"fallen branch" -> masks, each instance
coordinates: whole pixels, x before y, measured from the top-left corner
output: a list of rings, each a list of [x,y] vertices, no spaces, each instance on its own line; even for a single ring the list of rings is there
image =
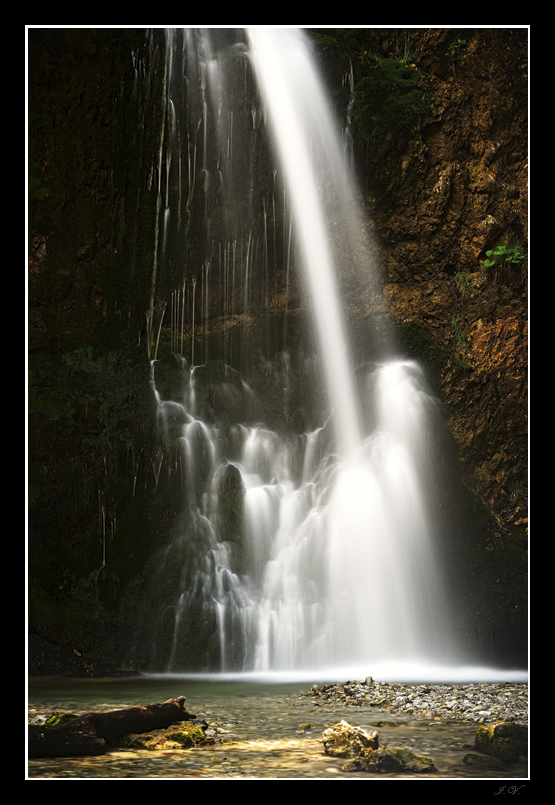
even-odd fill
[[[161,703],[101,713],[87,713],[68,722],[42,731],[29,731],[28,740],[28,758],[53,757],[90,756],[105,754],[109,746],[115,746],[125,734],[147,732],[157,729],[164,729],[176,722],[195,719],[194,715],[188,714],[184,708],[185,696]]]

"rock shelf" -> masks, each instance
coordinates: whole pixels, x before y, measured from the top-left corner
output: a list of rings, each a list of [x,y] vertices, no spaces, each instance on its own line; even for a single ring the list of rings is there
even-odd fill
[[[505,682],[501,683],[434,684],[409,684],[380,682],[368,677],[363,681],[351,681],[340,684],[313,685],[306,693],[299,694],[304,698],[313,698],[316,705],[326,702],[348,706],[377,707],[396,715],[422,718],[445,723],[460,721],[482,724],[488,724],[501,721],[528,725],[528,683]]]

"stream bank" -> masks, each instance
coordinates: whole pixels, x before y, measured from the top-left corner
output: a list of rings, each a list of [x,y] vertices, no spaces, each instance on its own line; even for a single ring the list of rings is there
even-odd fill
[[[347,693],[344,701],[332,696],[327,699],[315,694],[315,689],[302,682],[263,683],[255,682],[162,676],[113,680],[31,679],[29,693],[30,717],[55,710],[78,713],[115,709],[183,694],[187,694],[187,709],[206,721],[215,740],[215,745],[180,751],[116,750],[99,757],[33,760],[29,762],[28,775],[30,779],[72,778],[195,779],[380,779],[397,776],[366,772],[348,773],[342,770],[344,759],[325,756],[321,739],[324,730],[342,720],[354,725],[379,731],[380,745],[396,744],[431,758],[437,771],[426,775],[426,779],[486,779],[494,785],[493,794],[509,779],[527,779],[527,764],[522,762],[497,770],[463,764],[463,758],[473,749],[477,725],[467,718],[453,719],[453,715],[435,719],[404,712],[394,702],[388,706],[354,704],[355,699]],[[521,707],[527,696],[527,684],[510,682],[427,686],[439,697],[447,692],[450,698],[464,699],[475,692],[494,701],[509,690],[515,703],[512,714],[519,722],[526,717],[526,709]],[[388,683],[387,688],[396,698],[415,686]],[[508,705],[502,710],[503,718],[512,715]],[[354,687],[356,683],[347,683],[336,688]],[[398,779],[411,779],[406,774]]]

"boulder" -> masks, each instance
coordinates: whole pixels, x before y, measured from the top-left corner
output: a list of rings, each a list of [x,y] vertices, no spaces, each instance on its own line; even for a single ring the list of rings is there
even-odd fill
[[[389,746],[382,747],[355,758],[343,767],[343,771],[354,771],[361,770],[382,773],[404,773],[415,774],[428,773],[437,771],[431,759],[416,755],[404,747]]]
[[[126,748],[155,750],[168,749],[181,749],[214,744],[214,738],[205,734],[207,723],[185,721],[171,725],[168,729],[156,730],[139,734],[133,733],[125,735],[119,743],[119,747]]]
[[[507,722],[498,722],[490,725],[483,725],[477,730],[474,747],[476,751],[496,758],[506,763],[517,763],[520,757],[527,755],[528,747],[528,726]]]
[[[499,760],[491,756],[474,753],[468,753],[463,757],[462,764],[466,766],[471,766],[482,769],[500,771],[507,771],[507,766]]]
[[[379,744],[377,731],[368,732],[362,728],[349,725],[346,721],[342,721],[323,731],[322,740],[325,754],[336,757],[349,758],[355,757],[378,748]]]
[[[341,721],[323,732],[322,739],[325,753],[333,757],[348,758],[349,762],[341,768],[345,771],[355,771],[360,770],[384,773],[424,773],[436,771],[431,759],[416,755],[404,747],[379,747],[379,736],[377,731],[367,731],[360,727],[352,726],[345,721]]]

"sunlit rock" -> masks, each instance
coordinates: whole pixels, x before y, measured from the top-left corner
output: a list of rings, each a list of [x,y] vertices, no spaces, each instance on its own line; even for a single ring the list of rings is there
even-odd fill
[[[378,731],[369,732],[359,727],[349,725],[346,721],[342,721],[332,727],[327,729],[323,733],[322,738],[325,754],[336,757],[347,758],[351,758],[366,754],[379,748]]]

